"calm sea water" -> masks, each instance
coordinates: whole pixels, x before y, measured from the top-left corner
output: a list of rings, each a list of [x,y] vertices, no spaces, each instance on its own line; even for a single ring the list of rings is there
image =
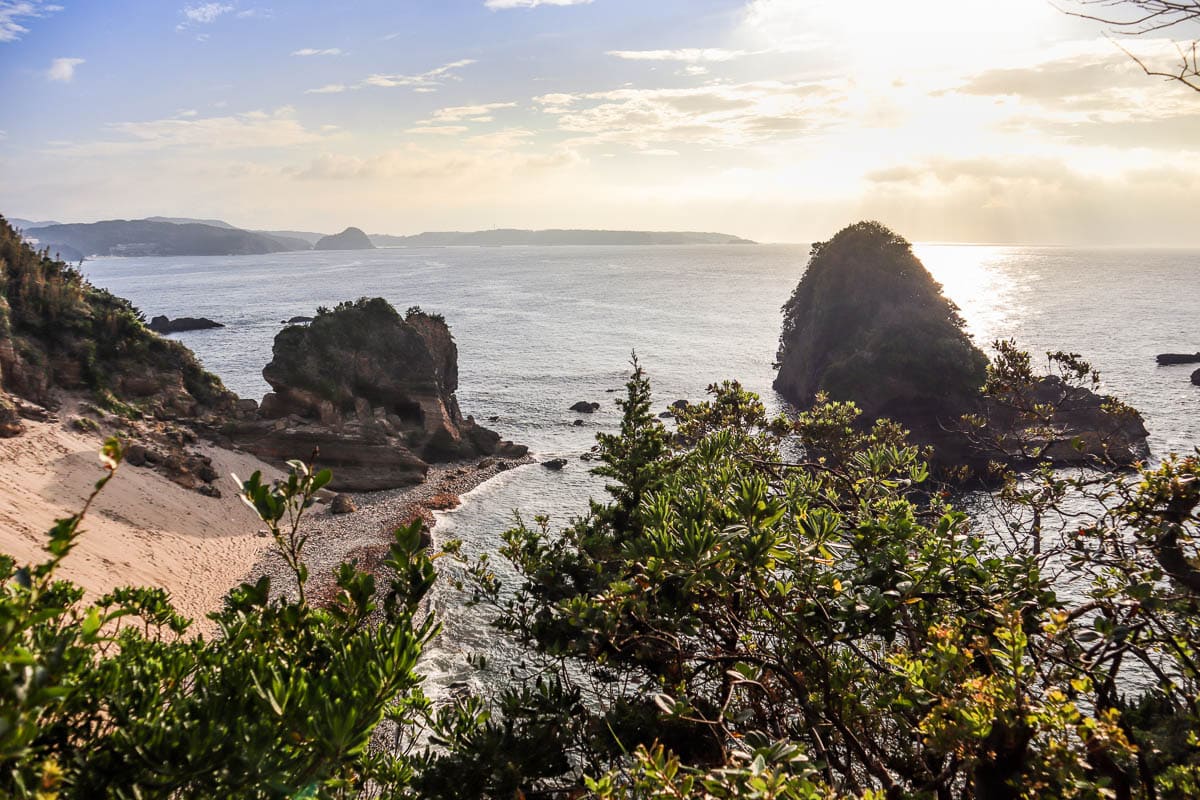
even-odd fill
[[[260,375],[281,320],[362,296],[383,296],[401,310],[413,305],[446,315],[459,347],[461,407],[478,418],[501,417],[489,426],[547,457],[565,456],[572,462],[560,473],[534,465],[504,474],[468,496],[460,510],[440,515],[438,538],[461,537],[469,554],[494,552],[516,509],[564,522],[604,489],[577,457],[591,446],[596,430],[613,428],[619,419],[613,400],[629,372],[629,355],[635,350],[653,383],[659,407],[681,397],[698,401],[712,382],[734,377],[777,408],[781,402],[770,388],[782,305],[803,272],[808,246],[750,246],[490,248],[397,249],[356,252],[311,252],[239,257],[100,259],[84,264],[91,281],[131,300],[148,315],[203,316],[225,323],[226,328],[177,335],[238,395],[259,398],[268,388]],[[914,250],[961,309],[978,343],[1012,337],[1035,354],[1058,349],[1080,353],[1103,373],[1105,389],[1138,407],[1146,418],[1155,455],[1189,451],[1200,442],[1200,389],[1188,381],[1192,367],[1156,367],[1156,352],[1200,352],[1200,251],[922,245]],[[502,663],[508,647],[453,592],[443,589],[437,601],[448,631],[425,662],[435,684],[467,676],[461,655],[482,650]],[[592,416],[568,411],[576,400],[600,401],[603,409]]]

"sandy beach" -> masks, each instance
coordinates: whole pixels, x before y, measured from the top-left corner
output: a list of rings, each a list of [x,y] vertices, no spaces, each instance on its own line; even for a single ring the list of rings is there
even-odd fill
[[[92,507],[76,547],[62,564],[60,575],[83,586],[91,598],[123,585],[154,586],[168,590],[177,609],[197,622],[194,631],[210,634],[214,626],[204,616],[218,608],[229,589],[268,573],[275,586],[286,591],[294,582],[258,517],[238,499],[232,474],[245,478],[258,469],[267,477],[282,476],[282,471],[246,453],[200,443],[192,449],[209,457],[222,478],[217,482],[223,496],[216,499],[185,488],[152,469],[123,464]],[[78,512],[95,483],[104,473],[97,456],[105,437],[115,432],[120,423],[102,420],[100,431],[80,431],[72,425],[74,406],[66,402],[55,420],[26,423],[26,431],[18,437],[0,440],[0,550],[21,564],[41,561],[48,531],[56,520]],[[526,461],[482,461],[434,465],[423,484],[394,490],[350,495],[358,510],[347,514],[331,514],[328,501],[312,506],[303,526],[309,540],[304,552],[311,574],[311,596],[317,599],[328,594],[336,566],[349,560],[369,569],[377,566],[395,528],[419,515],[431,529],[435,520],[431,510],[454,507],[459,497],[509,467]]]
[[[119,586],[136,585],[167,588],[178,611],[196,620],[198,631],[212,630],[204,615],[218,607],[224,595],[241,580],[271,542],[256,533],[262,526],[255,514],[238,499],[232,473],[245,477],[257,470],[274,477],[281,471],[247,454],[198,443],[193,449],[210,457],[220,476],[221,498],[209,497],[179,485],[154,470],[123,463],[86,516],[77,545],[61,565],[60,577],[80,583],[93,598]],[[53,421],[27,422],[24,434],[0,441],[3,489],[0,493],[0,550],[24,564],[43,560],[43,548],[55,520],[78,513],[96,481],[105,473],[97,457],[104,438],[115,430],[105,422],[97,433],[74,429],[68,404]]]

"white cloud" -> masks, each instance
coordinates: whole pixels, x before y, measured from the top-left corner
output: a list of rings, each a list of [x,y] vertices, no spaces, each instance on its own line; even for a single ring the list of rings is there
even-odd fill
[[[234,115],[215,117],[181,116],[146,121],[111,123],[106,127],[120,138],[81,143],[60,143],[50,148],[52,154],[90,157],[179,148],[189,152],[250,149],[277,149],[321,142],[337,134],[337,130],[326,127],[318,131],[307,128],[295,118],[295,109],[285,106],[270,112],[258,110]]]
[[[221,16],[234,10],[232,5],[215,2],[209,2],[201,4],[186,6],[182,9],[182,13],[188,23],[197,24],[208,24],[213,22]]]
[[[740,147],[750,143],[797,136],[824,129],[848,116],[842,102],[844,98],[828,84],[773,82],[714,84],[696,88],[646,89],[630,88],[579,94],[550,93],[533,99],[545,113],[557,116],[558,129],[581,136],[580,142],[596,144],[624,143],[640,151],[663,150],[666,143],[700,145],[712,147]]]
[[[390,74],[372,74],[355,85],[331,84],[319,88],[307,90],[309,94],[337,93],[352,89],[360,89],[368,87],[393,88],[398,87],[408,87],[418,91],[433,91],[435,87],[441,85],[447,80],[460,80],[456,72],[460,68],[476,63],[474,59],[462,59],[438,67],[418,75]]]
[[[46,76],[48,80],[66,83],[72,81],[74,76],[76,67],[81,64],[85,63],[85,60],[80,58],[57,58],[52,61],[50,68],[46,71]]]
[[[404,133],[411,134],[459,135],[466,132],[470,129],[466,126],[456,125],[430,125],[422,124],[417,127],[407,129]]]
[[[608,51],[608,55],[627,60],[664,61],[674,61],[694,64],[699,63],[728,62],[749,54],[744,50],[730,50],[718,48],[681,48],[672,49],[636,51],[618,50]]]
[[[441,108],[433,113],[433,120],[439,123],[454,122],[489,122],[493,120],[492,112],[496,110],[516,107],[517,103],[509,102],[499,102],[487,104]]]
[[[25,17],[31,19],[42,17],[54,12],[62,10],[63,6],[44,3],[40,0],[0,0],[0,42],[8,42],[15,41],[28,32],[27,28],[17,21]]]
[[[332,56],[341,55],[343,51],[339,48],[317,49],[313,48],[304,48],[291,52],[292,56],[308,57],[315,56]]]
[[[493,9],[535,8],[539,6],[568,6],[588,4],[593,0],[486,0],[485,7]]]

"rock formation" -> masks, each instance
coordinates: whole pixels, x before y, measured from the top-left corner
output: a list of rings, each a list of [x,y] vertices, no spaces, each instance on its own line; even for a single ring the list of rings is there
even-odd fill
[[[375,249],[375,246],[361,229],[353,227],[348,227],[339,234],[326,236],[317,241],[314,246],[314,250],[352,250]]]
[[[1195,385],[1200,386],[1200,369],[1196,369],[1191,375],[1191,382]]]
[[[987,357],[973,345],[953,304],[941,295],[941,288],[911,251],[910,243],[877,222],[861,222],[841,230],[828,242],[814,244],[807,269],[785,308],[775,389],[796,406],[808,406],[818,392],[825,392],[835,400],[855,400],[867,418],[891,417],[914,429],[936,429],[940,422],[956,420],[967,408],[986,379]]]
[[[164,315],[153,317],[147,325],[150,330],[160,334],[165,334],[189,331],[221,328],[225,325],[206,318],[179,317],[173,320]]]
[[[988,358],[972,342],[957,311],[902,237],[877,222],[859,222],[840,231],[828,242],[814,244],[807,270],[785,306],[775,389],[795,406],[808,407],[820,392],[835,400],[853,400],[863,411],[862,422],[868,425],[881,416],[894,419],[910,430],[912,442],[934,446],[935,460],[946,466],[963,464],[980,470],[993,460],[1019,467],[1046,460],[1065,465],[1100,458],[1106,463],[1128,464],[1146,455],[1146,431],[1137,412],[1096,393],[1053,376],[1024,375],[1001,391],[982,393],[988,378]],[[1050,415],[1039,404],[1054,405]],[[976,426],[963,421],[970,414]]]
[[[527,451],[461,415],[457,400],[457,348],[443,319],[414,310],[404,318],[382,298],[364,299],[319,312],[309,325],[285,327],[275,338],[272,360],[262,373],[274,391],[265,396],[259,410],[260,419],[236,426],[233,437],[256,455],[277,460],[306,457],[317,448],[319,465],[334,468],[334,487],[340,491],[368,491],[419,483],[431,463],[489,455],[520,457]]]

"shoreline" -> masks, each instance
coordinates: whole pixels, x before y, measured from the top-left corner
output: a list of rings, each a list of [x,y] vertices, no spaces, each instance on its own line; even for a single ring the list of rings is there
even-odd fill
[[[537,462],[531,454],[518,459],[483,459],[431,465],[425,480],[412,486],[380,491],[342,494],[352,500],[357,510],[342,514],[330,513],[330,502],[318,503],[307,512],[300,532],[307,537],[302,556],[309,569],[308,593],[315,603],[331,601],[336,589],[334,572],[342,563],[355,562],[359,569],[375,574],[381,567],[396,528],[419,517],[424,523],[432,548],[437,544],[433,537],[437,522],[436,511],[446,511],[458,507],[462,497],[509,470]],[[271,578],[274,594],[284,590],[291,596],[295,590],[294,577],[276,547],[267,546],[241,581],[252,583],[264,575]],[[265,528],[258,535],[266,537]]]

